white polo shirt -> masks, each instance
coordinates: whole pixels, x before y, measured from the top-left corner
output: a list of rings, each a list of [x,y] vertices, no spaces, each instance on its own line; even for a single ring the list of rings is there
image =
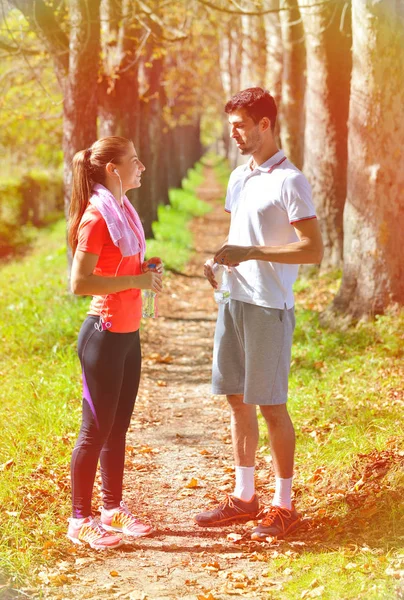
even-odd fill
[[[231,214],[231,222],[228,243],[233,245],[248,246],[278,246],[300,241],[292,224],[299,221],[316,218],[315,209],[312,201],[311,188],[306,178],[285,156],[282,149],[261,165],[251,170],[251,161],[236,168],[230,175],[225,205],[225,210]],[[278,263],[259,260],[250,260],[241,263],[238,267],[232,267],[229,277],[230,296],[234,299],[261,306],[282,309],[285,305],[288,309],[294,306],[293,285],[297,277],[299,265]]]

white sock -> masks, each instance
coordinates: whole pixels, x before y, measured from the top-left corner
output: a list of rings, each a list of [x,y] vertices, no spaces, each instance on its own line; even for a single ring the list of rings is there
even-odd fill
[[[84,518],[72,518],[71,520],[76,527],[80,526],[88,519],[92,517],[86,517]]]
[[[235,489],[232,495],[244,501],[249,501],[253,496],[255,492],[254,479],[254,474],[255,468],[253,465],[252,467],[236,466],[235,469],[235,474],[236,480],[235,485]]]
[[[273,498],[272,505],[291,510],[292,506],[291,499],[291,495],[292,483],[293,477],[284,479],[283,478],[275,477],[276,484],[274,497]]]
[[[104,508],[102,509],[104,513],[108,516],[111,516],[120,508],[118,507],[110,509],[108,509],[108,510]]]

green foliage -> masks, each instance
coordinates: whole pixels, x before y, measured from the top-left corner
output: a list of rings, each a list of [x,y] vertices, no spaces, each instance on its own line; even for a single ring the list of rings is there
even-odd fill
[[[2,83],[2,96],[0,100],[0,149],[2,153],[3,172],[15,174],[40,164],[44,167],[59,167],[62,162],[62,96],[57,83],[53,67],[48,56],[44,51],[43,45],[34,33],[29,31],[29,25],[20,11],[15,9],[9,11],[1,22],[1,36],[7,44],[13,47],[21,46],[30,53],[24,56],[20,53],[11,53],[7,56],[3,56],[0,66],[0,76]]]
[[[44,171],[33,169],[20,177],[8,177],[0,179],[0,257],[19,250],[28,245],[35,234],[35,227],[43,226],[53,222],[59,218],[63,212],[63,181],[61,171]]]
[[[66,275],[65,222],[60,221],[57,225],[41,232],[37,238],[35,252],[21,262],[7,264],[0,272],[0,299],[2,352],[0,358],[1,383],[0,388],[0,418],[3,425],[0,443],[0,464],[14,461],[5,469],[0,480],[0,497],[1,545],[0,571],[6,570],[16,576],[23,573],[27,576],[30,568],[42,553],[43,535],[51,542],[61,531],[60,523],[68,516],[68,495],[67,466],[71,450],[71,431],[76,431],[79,423],[80,405],[80,373],[75,349],[77,332],[88,300],[74,298],[67,292]],[[52,519],[52,513],[58,514],[58,519]]]
[[[158,206],[158,221],[153,223],[152,228],[155,239],[147,242],[147,252],[148,256],[158,255],[162,257],[166,268],[180,270],[189,259],[192,251],[192,235],[188,228],[188,223],[191,218],[197,216],[202,216],[210,210],[210,206],[197,197],[196,190],[203,180],[202,170],[203,166],[198,162],[193,169],[189,169],[186,177],[182,182],[183,189],[169,189],[170,204]]]

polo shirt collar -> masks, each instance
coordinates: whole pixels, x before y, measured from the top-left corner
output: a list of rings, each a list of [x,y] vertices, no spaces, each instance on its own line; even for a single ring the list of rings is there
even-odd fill
[[[278,163],[284,159],[285,159],[285,154],[283,149],[279,150],[279,151],[266,161],[260,165],[255,168],[263,172],[267,172]],[[251,157],[250,162],[249,160],[247,164],[247,168],[250,172],[251,170],[251,163],[253,159]]]

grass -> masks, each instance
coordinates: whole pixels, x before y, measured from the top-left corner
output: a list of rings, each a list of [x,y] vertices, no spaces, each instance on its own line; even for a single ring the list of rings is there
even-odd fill
[[[0,442],[0,571],[19,583],[31,575],[33,567],[48,559],[56,545],[64,546],[65,524],[70,512],[70,482],[66,469],[79,425],[81,410],[81,387],[79,365],[76,354],[77,334],[88,305],[88,299],[72,297],[67,291],[66,270],[65,221],[61,221],[44,230],[38,231],[32,252],[23,259],[10,262],[0,270],[0,335],[2,350],[0,357],[0,418],[3,425]],[[160,223],[154,224],[157,239],[148,241],[148,255],[160,254],[168,268],[182,269],[190,257],[193,239],[186,225],[193,216],[204,214],[210,207],[196,198],[195,189],[202,182],[201,166],[197,165],[195,169],[189,171],[182,190],[170,190],[171,207],[161,207],[159,213]]]
[[[169,189],[170,204],[158,207],[158,221],[154,223],[152,227],[155,238],[148,241],[148,256],[163,256],[166,269],[173,269],[179,271],[190,259],[193,250],[192,235],[187,226],[189,220],[193,217],[204,215],[211,210],[210,205],[200,200],[195,193],[197,188],[203,181],[202,166],[199,162],[193,169],[188,171],[187,177],[183,180],[181,189]]]
[[[342,600],[362,598],[372,600],[399,598],[397,575],[402,567],[404,517],[402,503],[404,488],[402,469],[403,339],[404,312],[394,312],[348,329],[323,327],[319,316],[339,287],[340,272],[299,280],[297,284],[297,320],[290,387],[290,409],[297,431],[296,473],[294,486],[298,508],[306,515],[306,523],[294,541],[283,542],[265,555],[263,565],[274,588],[267,598],[294,600],[313,597]],[[3,425],[0,440],[0,570],[15,584],[32,579],[41,564],[64,556],[69,544],[64,540],[66,521],[70,511],[70,483],[66,469],[79,425],[81,388],[79,366],[76,354],[77,334],[89,299],[73,298],[66,290],[64,223],[60,223],[39,232],[33,253],[0,269],[0,336],[2,347],[0,359],[0,418]],[[195,202],[186,182],[183,193],[172,193],[173,208],[162,211],[159,236],[153,244],[161,244],[166,263],[173,268],[181,268],[191,251],[192,241],[185,232],[189,200],[193,212],[206,209]],[[267,442],[261,422],[261,455],[265,454]],[[189,178],[195,187],[201,179],[197,171]],[[384,459],[386,469],[379,470]]]
[[[319,595],[325,599],[397,599],[397,577],[404,553],[404,509],[401,500],[404,492],[402,414],[404,393],[403,376],[403,349],[404,311],[389,314],[344,330],[336,322],[334,328],[322,326],[319,315],[331,300],[339,285],[340,273],[328,273],[315,279],[298,280],[296,287],[296,325],[290,382],[290,412],[296,428],[297,446],[294,486],[298,509],[307,517],[297,541],[305,545],[293,547],[286,543],[279,550],[280,556],[270,561],[270,576],[281,588],[271,597],[294,599],[308,597],[311,590],[324,587]],[[260,421],[261,445],[267,445],[265,426]],[[385,468],[379,469],[382,460],[387,460]]]

